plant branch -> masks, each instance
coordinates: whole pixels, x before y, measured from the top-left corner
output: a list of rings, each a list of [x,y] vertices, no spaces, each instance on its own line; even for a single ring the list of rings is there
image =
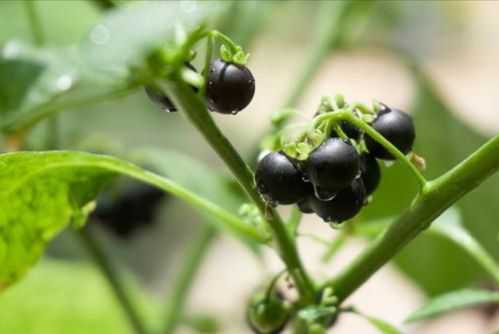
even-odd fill
[[[168,300],[165,315],[165,320],[163,334],[173,334],[181,318],[188,294],[192,285],[197,272],[203,259],[207,253],[209,247],[215,239],[217,232],[216,228],[209,224],[204,224],[200,233],[196,240],[192,241],[192,246],[188,252],[182,267],[171,290],[172,291],[167,300]]]
[[[314,285],[306,272],[300,259],[294,243],[279,215],[277,214],[276,210],[266,205],[257,190],[255,185],[253,172],[249,167],[242,159],[233,146],[216,125],[206,108],[202,100],[185,83],[178,81],[167,81],[160,83],[163,89],[190,121],[196,127],[219,156],[223,160],[234,175],[249,197],[256,205],[268,223],[278,247],[280,255],[287,267],[288,271],[293,278],[296,285],[304,302],[309,303],[313,302],[315,291]]]
[[[82,229],[78,232],[82,245],[85,247],[93,261],[106,278],[126,317],[135,333],[140,334],[147,334],[148,332],[147,328],[138,310],[131,297],[127,292],[125,285],[117,270],[107,256],[102,246],[101,246],[88,227]]]
[[[447,173],[428,183],[407,211],[402,214],[387,230],[366,248],[362,254],[334,279],[325,284],[332,286],[340,301],[344,300],[366,281],[380,268],[396,255],[402,248],[424,230],[430,226],[432,222],[454,203],[467,193],[479,186],[482,182],[496,172],[499,168],[499,135],[485,144],[474,153]]]

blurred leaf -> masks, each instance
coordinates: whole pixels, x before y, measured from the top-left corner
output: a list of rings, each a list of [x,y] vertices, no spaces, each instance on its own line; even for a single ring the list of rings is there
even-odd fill
[[[0,190],[0,232],[0,291],[18,279],[33,265],[42,253],[46,243],[51,239],[72,220],[81,221],[81,215],[87,210],[81,210],[95,198],[102,187],[113,177],[119,174],[127,175],[165,190],[185,201],[195,208],[206,214],[217,218],[211,220],[221,227],[226,228],[240,238],[266,240],[266,236],[252,226],[247,225],[238,218],[214,204],[196,195],[167,179],[143,170],[131,164],[114,158],[77,152],[19,152],[0,155]]]
[[[86,68],[81,63],[77,48],[45,49],[40,49],[15,41],[11,41],[5,45],[0,56],[0,84],[8,88],[3,91],[0,96],[0,113],[4,114],[0,119],[0,129],[5,132],[10,133],[28,128],[47,117],[58,111],[67,110],[79,105],[86,105],[110,98],[122,92],[127,92],[131,85],[126,81],[116,81],[109,77]]]
[[[96,333],[117,334],[132,334],[115,298],[100,274],[93,266],[82,263],[71,263],[45,260],[30,273],[23,283],[14,287],[0,296],[0,308],[5,311],[0,313],[1,333],[21,333],[52,334],[57,333],[80,334]],[[144,296],[138,296],[137,300],[141,302],[143,313],[151,318],[155,317],[153,310],[146,306]]]
[[[255,37],[261,29],[265,22],[271,15],[274,8],[278,3],[275,1],[271,1],[249,0],[243,1],[233,0],[229,8],[230,15],[225,15],[222,19],[218,29],[224,32],[237,43],[247,49]]]
[[[417,93],[412,107],[417,131],[415,152],[426,159],[427,165],[425,175],[432,179],[447,171],[465,158],[485,142],[486,138],[475,131],[458,119],[441,97],[433,82],[424,74],[420,68],[409,62],[409,67],[416,83]],[[448,240],[426,234],[414,240],[396,260],[400,268],[422,287],[427,293],[434,295],[465,287],[485,277],[484,272],[471,262],[469,256],[463,256],[463,251]],[[499,227],[493,220],[496,207],[495,199],[499,197],[499,178],[495,176],[485,182],[477,189],[460,200],[457,204],[465,228],[478,243],[490,254],[497,259],[499,258],[497,238]],[[374,195],[374,201],[364,212],[364,220],[370,220],[397,215],[409,206],[417,188],[413,178],[398,164],[392,168],[383,168],[383,179],[379,190]],[[455,268],[460,268],[459,275],[455,275]],[[429,272],[426,268],[433,268],[437,271]],[[402,184],[404,191],[400,190]]]
[[[497,266],[492,259],[460,224],[461,218],[456,208],[451,208],[434,221],[431,227],[419,236],[396,256],[395,262],[401,266],[402,270],[423,287],[431,294],[438,294],[441,289],[457,289],[467,285],[477,275],[484,276],[488,273],[492,277],[497,274]],[[352,230],[355,234],[374,238],[384,231],[395,218],[391,218],[358,225]],[[448,255],[445,263],[435,262],[435,258],[441,261],[440,257]],[[459,267],[459,275],[454,275]],[[426,267],[419,264],[426,263]]]
[[[483,290],[461,290],[448,293],[447,294],[438,296],[432,299],[420,309],[411,314],[406,321],[409,322],[413,322],[428,319],[439,316],[445,313],[460,309],[474,306],[487,303],[495,303],[499,304],[499,293]]]
[[[216,20],[227,6],[225,1],[198,1],[188,0],[186,1],[141,1],[122,6],[108,14],[103,21],[94,26],[82,44],[82,51],[85,58],[89,63],[112,75],[121,74],[131,66],[141,66],[145,58],[150,52],[159,47],[171,47],[168,51],[174,51],[176,47],[175,35],[179,26],[187,32],[193,30],[203,23]]]
[[[384,334],[401,334],[402,332],[397,329],[392,325],[381,319],[369,316],[364,316],[364,318],[374,327],[381,333]]]
[[[189,327],[195,331],[199,333],[217,333],[221,332],[221,325],[218,320],[214,317],[209,315],[201,314],[195,314],[193,315],[189,315],[184,317],[181,322],[185,326]]]

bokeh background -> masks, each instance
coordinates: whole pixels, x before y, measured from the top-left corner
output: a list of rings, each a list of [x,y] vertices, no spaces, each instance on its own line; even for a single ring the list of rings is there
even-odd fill
[[[321,66],[297,107],[300,111],[298,122],[311,118],[322,96],[343,93],[347,99],[369,103],[375,99],[415,114],[417,132],[417,153],[426,158],[428,177],[437,176],[465,157],[499,130],[499,1],[379,1],[369,18],[358,21],[353,39],[343,47],[333,50]],[[313,49],[315,28],[322,1],[240,1],[242,10],[247,6],[251,13],[236,15],[226,23],[226,32],[236,40],[243,39],[251,53],[249,66],[255,75],[257,85],[255,98],[248,108],[235,117],[215,115],[216,120],[241,153],[248,158],[268,127],[271,114],[279,109]],[[19,284],[0,297],[0,333],[127,333],[122,317],[105,282],[86,259],[85,253],[70,232],[61,235],[51,246],[45,259]],[[490,334],[499,328],[499,312],[492,308],[479,308],[457,312],[421,325],[402,324],[405,317],[423,303],[426,297],[465,286],[494,287],[476,263],[449,241],[432,237],[420,237],[398,257],[396,262],[385,267],[348,300],[364,312],[383,318],[412,334],[460,333]],[[160,113],[141,90],[124,98],[71,110],[60,115],[62,148],[124,152],[145,147],[155,147],[183,153],[202,161],[218,172],[228,174],[222,163],[181,114]],[[121,239],[97,225],[95,230],[112,256],[157,305],[166,299],[188,249],[203,222],[188,206],[170,197],[163,203],[154,223],[126,239]],[[253,289],[283,266],[272,252],[266,251],[259,259],[231,237],[219,236],[207,255],[189,298],[187,310],[192,314],[207,314],[220,320],[222,333],[249,333],[244,324],[244,306]],[[92,1],[74,0],[36,0],[48,48],[79,44],[106,13]],[[442,219],[460,220],[494,257],[499,260],[499,228],[496,209],[499,192],[499,177],[493,177],[478,190],[469,195]],[[374,220],[393,216],[406,207],[414,193],[415,183],[402,167],[385,167],[383,182],[371,205],[358,220]],[[299,245],[306,264],[314,274],[324,277],[338,271],[369,242],[352,238],[329,264],[320,261],[325,246],[304,236]],[[32,36],[22,0],[2,0],[0,4],[0,46],[12,40],[31,41]],[[377,333],[365,320],[347,314],[330,333]],[[315,218],[306,217],[302,233],[318,235],[332,241],[337,233]],[[393,48],[401,49],[415,59],[432,83],[431,89],[411,71]],[[40,149],[45,127],[39,125],[27,140],[26,149]],[[143,311],[151,316],[161,313],[158,307],[150,307]],[[189,326],[183,326],[179,332],[191,333]]]

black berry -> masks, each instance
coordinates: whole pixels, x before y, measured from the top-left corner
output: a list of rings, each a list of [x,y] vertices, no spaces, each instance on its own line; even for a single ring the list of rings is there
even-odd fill
[[[354,147],[349,143],[338,138],[329,138],[310,154],[306,163],[306,168],[309,179],[317,189],[326,190],[330,192],[335,192],[347,187],[359,173],[360,169],[360,160],[359,155]]]
[[[307,185],[301,172],[285,154],[281,152],[273,152],[268,154],[262,159],[258,163],[255,175],[256,184],[259,191],[268,201],[277,204],[292,204],[297,202],[306,196],[307,189]]]
[[[381,179],[381,170],[378,162],[374,156],[364,152],[361,156],[361,176],[366,192],[366,196],[370,195],[375,191],[379,184]]]
[[[310,204],[316,214],[325,221],[339,223],[352,218],[362,209],[366,195],[363,183],[361,179],[357,178],[346,188],[338,192],[332,200],[328,201],[322,201],[314,197],[309,198]]]
[[[297,205],[300,211],[305,214],[310,214],[315,212],[311,206],[309,198],[307,197],[297,202]]]
[[[245,108],[251,101],[254,95],[255,89],[255,81],[253,76],[249,69],[245,66],[232,63],[226,62],[221,59],[216,59],[210,64],[208,76],[208,83],[206,92],[209,108],[217,112],[225,114],[234,114]]]
[[[164,192],[152,186],[136,182],[129,182],[120,191],[116,197],[108,193],[104,193],[98,200],[96,210],[92,213],[92,217],[98,220],[99,223],[119,237],[123,238],[127,238],[134,234],[136,230],[152,224],[161,201],[165,196]]]
[[[412,149],[415,138],[415,128],[411,116],[397,109],[385,108],[379,112],[377,117],[372,124],[373,128],[386,138],[392,144],[405,154],[409,153]],[[393,160],[396,158],[391,154],[381,145],[368,136],[367,136],[365,141],[369,152],[377,158],[387,160]]]
[[[178,110],[168,96],[167,96],[153,86],[146,86],[145,91],[150,100],[155,104],[159,106],[160,109],[166,112],[177,112]],[[194,71],[196,71],[195,67],[189,63],[185,63],[185,66]],[[192,86],[192,88],[195,92],[199,91],[197,87]]]

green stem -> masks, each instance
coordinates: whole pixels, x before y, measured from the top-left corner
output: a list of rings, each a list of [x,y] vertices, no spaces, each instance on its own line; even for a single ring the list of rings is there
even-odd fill
[[[31,33],[33,40],[34,44],[39,47],[43,45],[45,41],[44,34],[40,19],[37,13],[36,5],[34,0],[24,0],[25,7],[29,22]]]
[[[287,227],[288,231],[292,238],[295,239],[298,233],[298,228],[300,223],[303,216],[302,212],[295,205],[291,210],[291,214],[289,220],[288,218]]]
[[[171,295],[168,296],[168,302],[165,314],[165,326],[162,333],[167,334],[175,333],[174,332],[178,324],[181,319],[184,307],[187,300],[188,294],[192,285],[197,272],[198,272],[202,261],[207,253],[209,247],[215,239],[217,230],[211,224],[204,224],[198,238],[193,243],[183,263],[183,266],[173,286]]]
[[[206,108],[202,100],[185,84],[181,82],[168,81],[161,83],[162,87],[180,109],[188,118],[192,124],[196,127],[219,156],[223,160],[234,175],[247,194],[252,200],[266,219],[273,233],[274,239],[277,244],[281,257],[286,265],[289,273],[293,278],[302,298],[304,302],[310,303],[314,301],[315,290],[314,285],[306,272],[300,259],[295,245],[284,224],[275,209],[268,207],[259,194],[255,185],[253,172],[249,167],[242,159],[233,146],[216,125]]]
[[[348,239],[350,235],[349,231],[348,230],[348,226],[346,226],[334,240],[328,244],[328,247],[326,251],[320,260],[324,263],[330,262],[333,257],[344,245]]]
[[[314,127],[321,126],[325,122],[329,122],[333,124],[337,124],[341,121],[347,121],[363,131],[374,140],[380,144],[403,164],[407,166],[414,175],[418,181],[422,190],[426,186],[427,182],[425,178],[417,168],[406,156],[374,129],[366,123],[357,117],[349,110],[338,110],[333,112],[322,114],[318,116],[314,119]]]
[[[138,310],[131,297],[127,293],[126,284],[124,283],[117,270],[107,256],[103,248],[99,243],[95,236],[94,237],[88,227],[81,229],[78,233],[83,246],[85,247],[92,259],[102,273],[106,278],[126,317],[135,333],[140,334],[145,334],[149,332]]]
[[[467,193],[479,186],[482,182],[496,172],[499,168],[499,135],[490,140],[474,153],[447,173],[428,183],[410,207],[379,237],[366,248],[360,256],[335,278],[325,284],[332,286],[340,301],[344,300],[366,281],[380,268],[396,255],[403,247],[423,231],[430,226],[432,222],[454,203]]]
[[[202,86],[200,90],[200,96],[206,96],[206,91],[208,83],[209,68],[211,63],[213,51],[213,37],[209,34],[206,41],[206,53],[204,66],[203,73],[204,81]]]

